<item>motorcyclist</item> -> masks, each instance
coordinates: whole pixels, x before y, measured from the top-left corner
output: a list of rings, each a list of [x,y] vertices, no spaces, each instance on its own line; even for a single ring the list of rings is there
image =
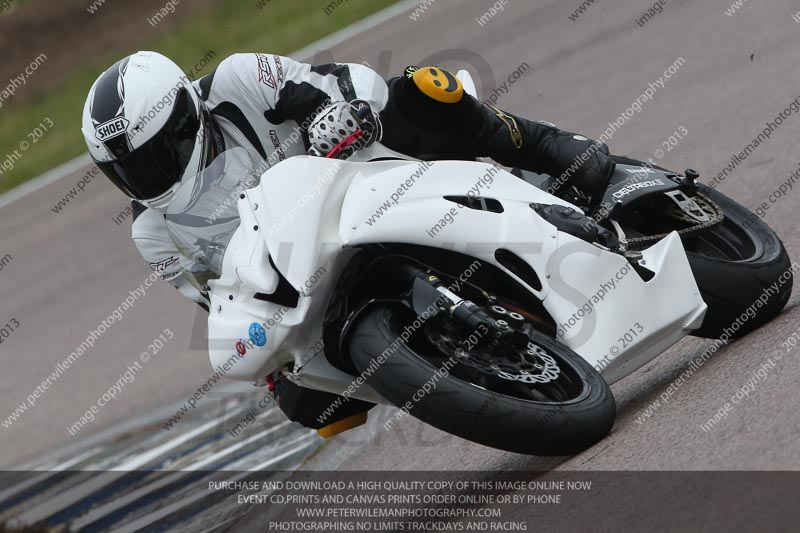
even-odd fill
[[[139,52],[120,60],[99,76],[91,88],[84,107],[82,131],[94,162],[118,188],[133,200],[132,237],[142,256],[161,277],[200,305],[207,305],[206,296],[182,274],[178,251],[167,231],[164,213],[180,184],[191,179],[226,149],[242,146],[257,153],[268,166],[291,156],[310,153],[323,156],[359,128],[366,134],[352,146],[357,149],[378,141],[402,153],[425,159],[490,157],[501,164],[557,176],[565,176],[564,185],[594,201],[604,192],[614,165],[605,146],[586,137],[560,130],[550,123],[531,121],[484,104],[466,93],[455,76],[437,67],[410,68],[388,82],[364,65],[348,63],[309,65],[278,55],[254,53],[235,54],[223,60],[214,72],[192,83],[178,65],[156,52]]]
[[[569,178],[568,183],[593,197],[604,191],[613,166],[605,146],[542,122],[533,122],[486,105],[465,93],[459,81],[446,71],[433,67],[406,69],[404,75],[385,82],[377,73],[360,64],[306,65],[278,55],[238,54],[229,57],[212,73],[192,83],[175,63],[155,52],[139,52],[117,62],[94,82],[85,104],[82,129],[92,158],[113,183],[134,200],[133,240],[151,267],[188,297],[202,304],[205,297],[184,279],[178,263],[178,253],[168,234],[162,214],[182,180],[189,179],[227,148],[243,145],[254,148],[269,165],[310,150],[321,155],[357,126],[365,126],[369,136],[360,142],[362,146],[378,140],[394,150],[425,159],[490,157],[501,164]],[[362,106],[362,117],[352,117],[353,101]]]

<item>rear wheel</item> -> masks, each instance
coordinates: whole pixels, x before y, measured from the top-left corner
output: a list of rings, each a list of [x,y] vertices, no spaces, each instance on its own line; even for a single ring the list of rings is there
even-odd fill
[[[726,220],[711,230],[684,241],[688,259],[704,300],[709,306],[703,325],[693,335],[710,338],[719,338],[727,329],[731,337],[741,336],[761,326],[779,314],[790,298],[793,282],[790,259],[783,244],[771,228],[747,209],[718,191],[701,185],[700,192],[723,210]],[[752,311],[742,326],[733,331],[738,319],[752,307]]]
[[[788,302],[792,289],[791,261],[781,241],[770,227],[747,209],[718,191],[702,184],[698,184],[697,204],[715,222],[702,229],[696,229],[696,222],[686,221],[671,201],[664,196],[656,197],[655,201],[623,215],[623,226],[633,245],[640,249],[650,246],[669,231],[676,230],[680,232],[693,274],[708,309],[701,328],[691,333],[698,337],[719,338],[725,334],[730,338],[741,336],[759,327],[778,315]]]
[[[350,354],[355,365],[377,391],[396,406],[406,407],[411,415],[442,430],[477,443],[517,453],[554,456],[575,454],[598,442],[610,432],[615,418],[615,401],[607,384],[595,369],[573,351],[534,329],[521,315],[513,314],[520,334],[515,348],[504,343],[496,347],[484,342],[481,330],[466,331],[447,318],[435,316],[421,324],[415,313],[402,304],[380,303],[364,310],[355,325],[350,342]],[[410,326],[414,331],[405,343],[398,341]]]

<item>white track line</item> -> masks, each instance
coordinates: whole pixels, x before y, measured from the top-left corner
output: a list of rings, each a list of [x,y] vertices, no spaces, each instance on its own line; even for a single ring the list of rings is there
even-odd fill
[[[71,530],[79,530],[103,518],[129,504],[136,501],[146,495],[156,491],[176,480],[198,471],[202,471],[217,460],[228,456],[291,423],[287,420],[242,441],[225,448],[219,452],[203,458],[192,464],[182,468],[174,474],[168,474],[163,477],[118,497],[96,508],[74,520],[70,525]]]
[[[402,0],[370,16],[340,30],[289,55],[291,57],[304,61],[312,58],[316,52],[330,49],[342,43],[391,19],[420,4],[422,0]]]
[[[27,510],[16,517],[19,524],[30,524],[35,523],[73,505],[82,499],[94,493],[134,470],[141,469],[149,463],[157,460],[186,442],[212,428],[221,421],[213,419],[204,424],[172,439],[144,453],[126,459],[121,465],[90,478],[66,492],[55,496]],[[233,416],[240,414],[234,411],[223,416],[221,422],[226,421]]]
[[[0,196],[0,208],[4,207],[19,199],[71,174],[79,170],[90,163],[91,159],[87,152],[35,178],[24,183],[5,193]]]
[[[311,59],[316,52],[329,49],[400,14],[409,9],[419,4],[421,0],[403,0],[345,28],[288,55],[303,62]],[[79,170],[91,162],[89,155],[85,153],[43,174],[24,183],[0,196],[0,209],[34,192]]]
[[[186,497],[167,506],[158,509],[142,517],[137,518],[130,522],[122,524],[116,526],[114,531],[118,533],[133,533],[139,531],[156,522],[201,499],[208,497],[208,491],[201,491],[194,492]],[[287,445],[301,443],[289,450],[260,464],[248,471],[238,472],[232,477],[227,481],[236,481],[251,474],[255,471],[261,471],[293,455],[315,443],[316,441],[313,434],[306,434],[290,441]]]
[[[0,493],[0,502],[3,502],[24,491],[54,476],[63,471],[68,469],[91,455],[94,450],[90,450],[66,462],[57,465],[50,468],[39,475],[30,478],[1,492]],[[14,516],[14,508],[0,513],[0,521],[9,516]]]

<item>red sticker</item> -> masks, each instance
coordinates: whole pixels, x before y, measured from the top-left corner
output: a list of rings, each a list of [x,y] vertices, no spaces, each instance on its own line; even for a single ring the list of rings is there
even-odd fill
[[[240,355],[245,355],[247,350],[245,345],[242,341],[238,341],[236,344],[236,352]]]

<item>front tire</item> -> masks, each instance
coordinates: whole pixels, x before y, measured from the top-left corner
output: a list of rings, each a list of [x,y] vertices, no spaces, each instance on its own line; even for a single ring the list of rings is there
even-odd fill
[[[613,396],[607,384],[596,370],[573,351],[535,330],[529,332],[529,340],[557,361],[564,376],[579,392],[575,397],[563,402],[532,401],[493,391],[485,382],[479,386],[458,377],[457,365],[430,386],[435,373],[441,368],[436,355],[418,353],[420,342],[396,342],[395,348],[381,365],[372,362],[382,354],[400,337],[404,327],[417,317],[401,304],[379,304],[363,311],[356,324],[350,342],[350,352],[354,364],[380,394],[399,408],[411,401],[410,414],[435,427],[468,440],[492,447],[517,453],[550,456],[560,456],[576,454],[603,439],[610,431],[615,420],[616,408]]]

